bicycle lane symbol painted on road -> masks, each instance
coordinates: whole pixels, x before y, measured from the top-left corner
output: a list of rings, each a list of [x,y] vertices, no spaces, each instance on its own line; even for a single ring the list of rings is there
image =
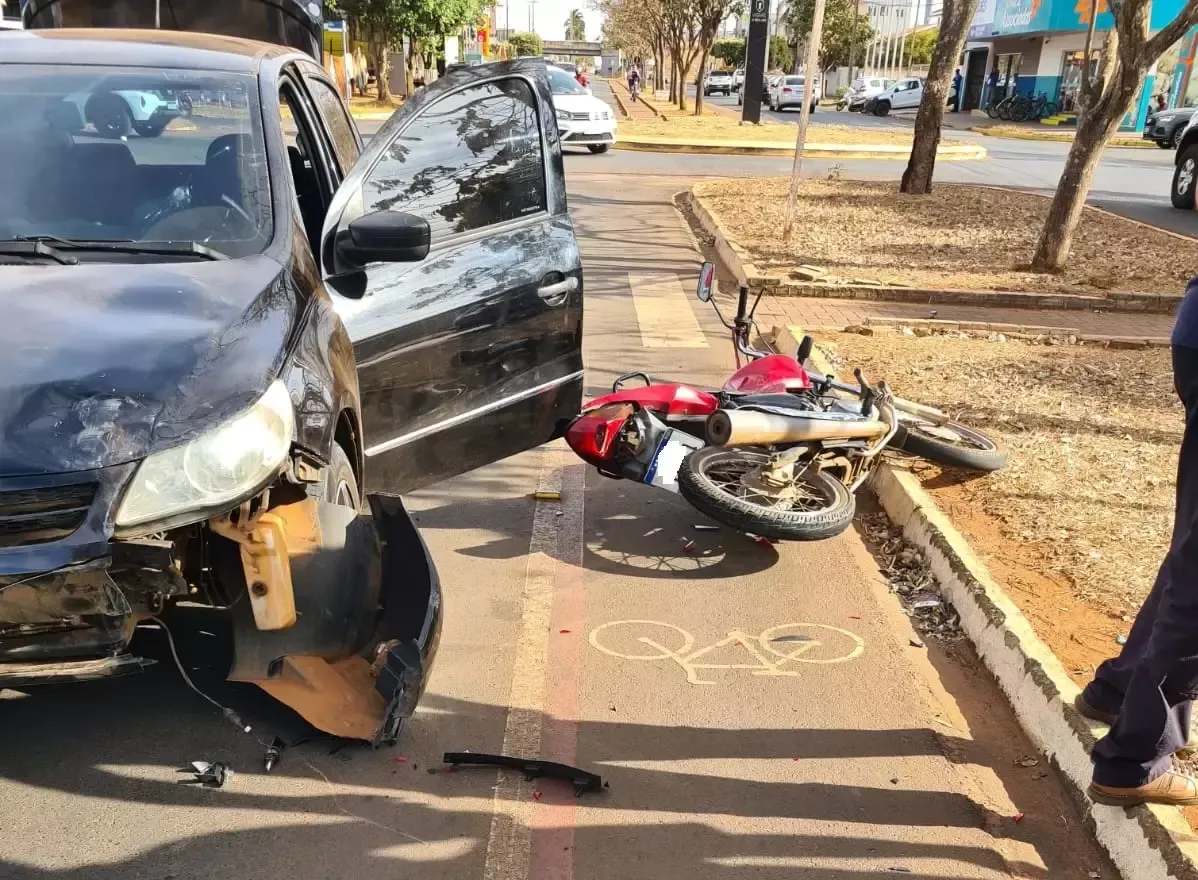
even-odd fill
[[[736,629],[714,643],[696,648],[694,636],[682,628],[665,622],[648,620],[622,620],[602,624],[590,632],[589,641],[594,648],[610,656],[626,660],[653,662],[666,660],[675,662],[683,669],[690,684],[713,685],[719,682],[702,678],[699,670],[735,669],[746,670],[757,676],[797,677],[800,673],[792,664],[806,663],[823,665],[847,662],[860,656],[865,650],[864,640],[853,632],[829,625],[810,623],[787,623],[768,628],[755,636]],[[717,651],[740,647],[746,655],[744,663],[702,663],[698,661]]]

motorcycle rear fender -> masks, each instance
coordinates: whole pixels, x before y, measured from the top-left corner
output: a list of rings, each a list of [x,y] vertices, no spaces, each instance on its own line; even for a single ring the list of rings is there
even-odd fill
[[[621,390],[592,400],[583,405],[583,414],[610,403],[631,402],[646,410],[669,417],[682,416],[707,416],[718,407],[718,398],[712,393],[689,385],[676,383],[663,383]]]
[[[294,624],[283,629],[259,629],[247,593],[232,600],[234,658],[229,679],[255,683],[318,728],[333,735],[370,741],[375,745],[393,743],[423,693],[439,641],[442,604],[440,582],[424,542],[398,496],[371,495],[367,514],[312,498],[299,503],[315,506],[316,539],[288,558],[296,613]]]

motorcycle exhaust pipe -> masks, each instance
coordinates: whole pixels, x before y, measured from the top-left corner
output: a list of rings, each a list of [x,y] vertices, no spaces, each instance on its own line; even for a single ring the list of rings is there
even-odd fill
[[[706,421],[706,438],[709,444],[717,446],[740,445],[766,445],[815,441],[854,439],[875,439],[885,435],[889,429],[884,422],[873,419],[866,419],[847,421],[811,418],[798,414],[791,416],[745,410],[717,410]]]

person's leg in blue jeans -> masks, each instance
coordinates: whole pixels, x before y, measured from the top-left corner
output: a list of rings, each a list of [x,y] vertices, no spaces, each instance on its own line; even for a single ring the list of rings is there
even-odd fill
[[[1102,664],[1078,700],[1078,708],[1084,715],[1114,724],[1109,734],[1095,746],[1093,783],[1089,792],[1096,801],[1123,805],[1148,801],[1168,803],[1198,803],[1198,781],[1171,770],[1171,757],[1188,739],[1192,700],[1198,697],[1198,348],[1173,345],[1174,384],[1185,408],[1185,429],[1179,457],[1174,528],[1171,544],[1150,594],[1138,614],[1121,655]]]

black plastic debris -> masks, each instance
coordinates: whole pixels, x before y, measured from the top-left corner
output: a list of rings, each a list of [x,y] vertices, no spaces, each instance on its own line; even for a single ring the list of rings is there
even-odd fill
[[[192,773],[195,778],[180,780],[180,784],[199,785],[210,788],[221,788],[234,775],[234,771],[225,764],[220,762],[192,761],[188,767],[180,769],[179,773]]]
[[[570,782],[574,787],[576,796],[589,792],[601,792],[606,786],[600,776],[585,770],[565,764],[537,759],[529,759],[512,756],[469,752],[446,752],[443,757],[444,762],[451,766],[488,766],[519,770],[525,774],[525,778],[530,781],[539,778],[552,778]]]

